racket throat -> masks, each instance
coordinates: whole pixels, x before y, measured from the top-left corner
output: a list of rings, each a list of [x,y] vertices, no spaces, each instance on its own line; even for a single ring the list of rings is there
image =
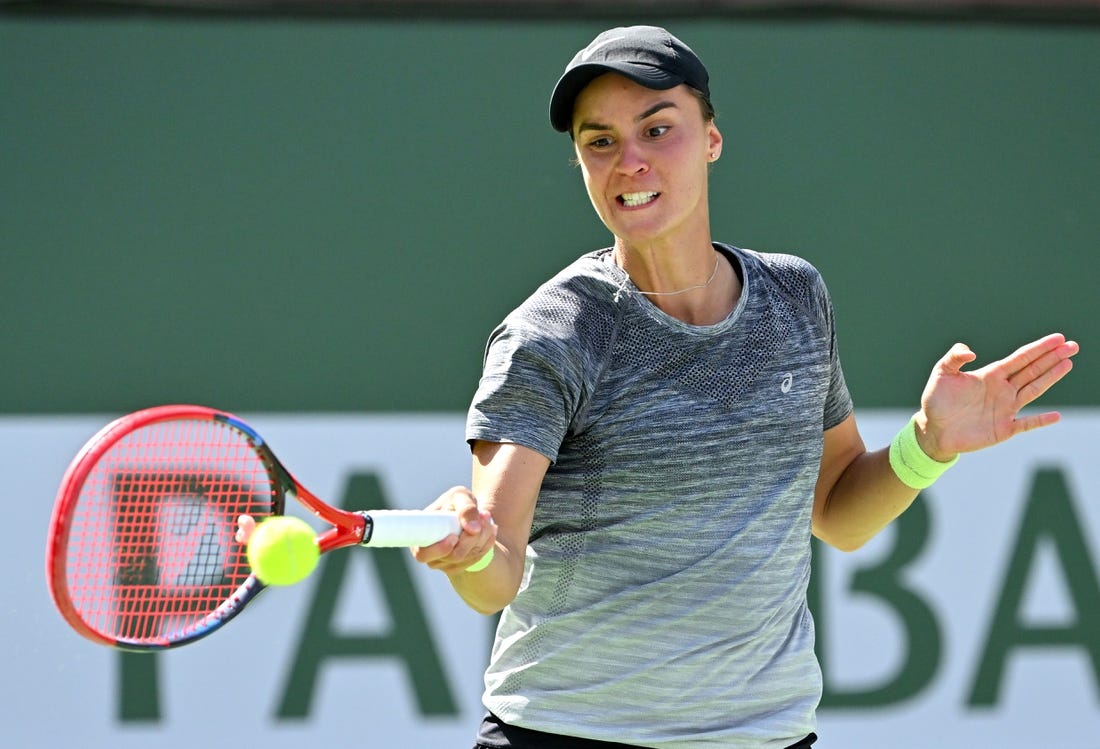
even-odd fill
[[[365,544],[372,532],[372,524],[368,515],[362,512],[353,512],[348,514],[353,522],[332,527],[317,536],[318,549],[323,553],[339,548]],[[349,518],[345,517],[340,520],[343,523]]]

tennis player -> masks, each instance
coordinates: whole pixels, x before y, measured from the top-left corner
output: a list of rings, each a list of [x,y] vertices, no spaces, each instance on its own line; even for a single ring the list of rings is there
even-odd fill
[[[860,436],[840,362],[831,300],[816,268],[798,257],[757,252],[713,241],[709,222],[708,169],[722,156],[723,142],[710,101],[707,70],[690,48],[661,28],[633,27],[604,31],[570,61],[550,98],[550,122],[571,137],[592,206],[614,237],[612,246],[583,255],[536,291],[492,333],[466,427],[474,458],[471,487],[448,490],[431,507],[460,511],[465,532],[414,552],[418,560],[447,574],[457,593],[477,612],[503,611],[485,678],[486,716],[477,734],[476,747],[527,749],[631,746],[670,749],[809,747],[816,739],[815,711],[823,689],[807,598],[812,534],[838,549],[856,550],[907,508],[960,455],[1058,421],[1057,412],[1021,416],[1019,412],[1069,372],[1078,345],[1055,333],[987,366],[964,372],[976,355],[960,342],[935,364],[915,415],[889,447],[869,452]],[[464,571],[492,547],[494,559],[482,572]]]

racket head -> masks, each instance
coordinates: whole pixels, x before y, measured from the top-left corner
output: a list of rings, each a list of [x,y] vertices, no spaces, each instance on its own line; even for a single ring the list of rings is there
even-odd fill
[[[181,646],[208,635],[235,616],[264,587],[249,568],[245,546],[234,541],[237,516],[245,514],[261,518],[284,513],[287,494],[295,492],[295,482],[256,433],[230,414],[201,406],[171,405],[146,409],[122,417],[107,425],[82,448],[64,475],[53,510],[47,539],[46,570],[50,593],[60,613],[77,632],[94,642],[130,650],[158,650]]]

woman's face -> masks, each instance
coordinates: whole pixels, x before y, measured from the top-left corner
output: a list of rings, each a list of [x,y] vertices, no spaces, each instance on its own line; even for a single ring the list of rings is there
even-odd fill
[[[596,79],[580,92],[574,105],[572,136],[590,200],[604,224],[625,244],[634,245],[695,238],[702,231],[709,242],[709,212],[707,202],[707,169],[721,148],[722,138],[714,123],[703,119],[701,104],[695,94],[684,85],[661,91],[649,89],[611,72]]]

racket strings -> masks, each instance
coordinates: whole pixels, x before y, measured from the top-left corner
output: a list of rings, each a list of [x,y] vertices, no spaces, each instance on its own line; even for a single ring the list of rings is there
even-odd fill
[[[281,488],[247,436],[223,422],[210,419],[177,419],[145,425],[120,439],[99,459],[84,484],[73,516],[67,551],[67,583],[74,608],[93,629],[112,637],[139,642],[158,642],[200,625],[228,601],[251,574],[244,547],[235,541],[236,518],[241,514],[269,515]]]

